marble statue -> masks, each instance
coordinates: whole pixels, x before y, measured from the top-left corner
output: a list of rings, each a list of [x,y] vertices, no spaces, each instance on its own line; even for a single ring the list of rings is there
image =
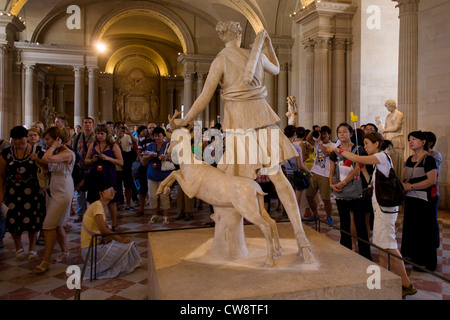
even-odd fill
[[[148,99],[149,100],[150,110],[151,121],[152,121],[156,122],[158,118],[159,114],[159,100],[156,94],[154,89],[153,88],[150,92],[150,95]]]
[[[288,109],[288,113],[287,111],[286,115],[288,118],[288,125],[290,125],[297,126],[298,122],[298,110],[295,96],[289,96],[288,98],[287,96]]]
[[[402,128],[404,121],[404,117],[403,113],[398,110],[395,100],[390,99],[385,102],[385,106],[389,112],[385,120],[385,125],[383,126],[378,116],[375,120],[379,130],[379,132],[383,134],[384,139],[392,141],[393,147],[389,152],[392,159],[394,170],[396,171],[397,175],[402,176],[403,167],[404,167],[403,161],[403,157],[405,146],[404,138]]]
[[[40,109],[41,109],[40,113],[41,119],[46,129],[50,127],[54,124],[55,119],[57,115],[56,111],[55,111],[54,107],[50,107],[49,102],[50,101],[48,97],[45,97],[43,101]]]
[[[120,88],[119,91],[116,97],[114,104],[114,119],[117,121],[125,121],[125,99],[127,96]]]
[[[172,172],[160,185],[156,194],[166,193],[170,193],[170,187],[176,180],[187,196],[191,198],[195,197],[206,202],[213,206],[216,213],[216,208],[225,207],[231,207],[242,217],[259,227],[265,236],[267,247],[267,257],[265,266],[270,267],[274,266],[274,257],[280,256],[280,245],[276,223],[269,215],[264,207],[264,193],[258,183],[250,178],[228,175],[219,169],[212,166],[204,162],[194,163],[194,157],[192,153],[190,144],[191,138],[190,131],[184,128],[177,130],[178,137],[172,132],[170,146],[168,150],[170,155],[174,149],[177,149],[178,158],[187,157],[187,161],[179,161],[180,169]],[[230,236],[230,233],[236,232],[236,230],[227,230],[227,228],[220,230],[216,228],[216,232],[229,233],[216,236],[215,239],[226,239],[230,241],[238,240],[232,245],[230,250],[226,249],[225,251],[245,251],[246,248],[237,248],[246,244],[239,241],[244,237],[236,237]],[[184,141],[189,141],[189,146],[181,151],[177,147],[181,135]],[[222,248],[229,247],[227,245],[216,248],[222,253]],[[233,255],[233,252],[226,252],[225,255]],[[209,252],[212,256],[217,255],[213,252]],[[214,252],[215,243],[211,246]],[[234,229],[240,228],[237,224]],[[224,215],[225,220],[228,215]],[[239,225],[242,226],[242,220]]]
[[[274,185],[293,227],[299,251],[303,256],[306,263],[313,263],[312,249],[303,229],[294,190],[281,169],[281,163],[298,155],[292,144],[286,137],[277,125],[280,119],[264,98],[267,96],[267,90],[263,83],[265,71],[273,76],[279,74],[280,66],[269,36],[265,30],[259,31],[251,50],[241,48],[242,28],[238,22],[219,22],[216,26],[216,31],[225,44],[225,48],[219,53],[212,63],[202,91],[179,124],[182,128],[195,120],[200,113],[206,108],[214,94],[218,85],[223,86],[224,114],[222,126],[224,132],[236,134],[254,131],[256,135],[268,134],[266,141],[258,140],[256,146],[260,154],[269,155],[270,161],[261,161],[266,159],[257,159],[256,163],[246,161],[242,164],[224,156],[217,167],[227,174],[255,179],[259,173],[267,175]],[[234,152],[235,158],[243,149],[248,156],[250,149],[250,144],[239,145],[234,143]],[[263,44],[267,50],[267,56],[261,52]],[[273,148],[267,141],[277,141]],[[231,144],[227,144],[229,152]]]

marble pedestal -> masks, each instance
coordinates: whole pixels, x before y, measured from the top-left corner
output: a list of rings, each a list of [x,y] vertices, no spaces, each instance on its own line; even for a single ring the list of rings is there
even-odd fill
[[[279,223],[278,227],[282,248],[282,256],[275,260],[275,268],[265,268],[266,248],[263,234],[256,226],[250,225],[244,226],[249,256],[231,261],[221,261],[208,254],[214,235],[214,228],[203,229],[149,233],[149,253],[153,253],[155,268],[151,268],[151,259],[149,255],[149,299],[180,300],[226,300],[237,299],[266,300],[289,299],[331,300],[346,299],[401,299],[401,282],[400,277],[380,267],[380,289],[369,289],[366,282],[373,273],[368,273],[368,266],[377,265],[310,228],[305,226],[306,235],[311,244],[315,260],[314,264],[304,264],[302,257],[298,255],[291,223]]]

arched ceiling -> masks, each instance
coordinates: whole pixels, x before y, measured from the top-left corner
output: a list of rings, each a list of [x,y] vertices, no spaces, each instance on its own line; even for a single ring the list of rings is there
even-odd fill
[[[256,32],[264,29],[265,23],[264,18],[258,4],[258,0],[211,0],[207,1],[203,0],[168,0],[167,3],[176,2],[185,2],[185,3],[198,8],[207,12],[208,8],[209,7],[214,4],[220,4],[231,8],[237,10],[243,14],[248,20]],[[26,4],[29,0],[11,0],[6,4],[6,9],[12,14],[17,16],[21,10]],[[81,1],[73,1],[69,4],[76,4]],[[278,0],[269,0],[272,1],[280,1]]]

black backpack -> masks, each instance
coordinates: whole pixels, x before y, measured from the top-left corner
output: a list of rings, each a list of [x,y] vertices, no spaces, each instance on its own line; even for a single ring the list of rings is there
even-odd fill
[[[397,175],[392,165],[392,163],[388,155],[384,152],[390,163],[391,167],[389,173],[387,177],[380,171],[377,168],[376,173],[375,194],[378,205],[385,207],[394,207],[403,205],[405,201],[406,197],[406,192],[401,181]],[[384,213],[398,213],[398,211],[385,211],[380,208]]]

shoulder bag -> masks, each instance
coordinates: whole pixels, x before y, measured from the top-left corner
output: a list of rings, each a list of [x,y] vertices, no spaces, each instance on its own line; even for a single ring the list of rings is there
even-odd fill
[[[335,197],[340,200],[350,200],[360,198],[362,197],[362,192],[363,192],[361,180],[360,180],[359,176],[357,176],[344,186],[341,192],[334,192]],[[335,170],[334,174],[333,179],[334,184],[341,182],[340,177],[339,166],[339,162],[345,158],[341,155],[338,155],[338,159],[335,166]],[[352,167],[355,168],[356,164],[352,162]],[[357,147],[355,147],[351,152],[354,153]]]
[[[377,202],[380,206],[387,207],[394,207],[403,205],[406,198],[406,192],[401,181],[397,175],[392,165],[392,163],[388,155],[384,152],[390,163],[390,168],[389,175],[386,177],[380,170],[376,169],[375,182],[375,194]],[[385,213],[398,213],[398,211],[387,211],[381,210]]]
[[[172,171],[176,169],[174,164],[171,161],[167,160],[161,162],[161,171]],[[166,145],[166,148],[164,152],[165,156],[167,153],[167,151],[169,144],[168,142]]]

